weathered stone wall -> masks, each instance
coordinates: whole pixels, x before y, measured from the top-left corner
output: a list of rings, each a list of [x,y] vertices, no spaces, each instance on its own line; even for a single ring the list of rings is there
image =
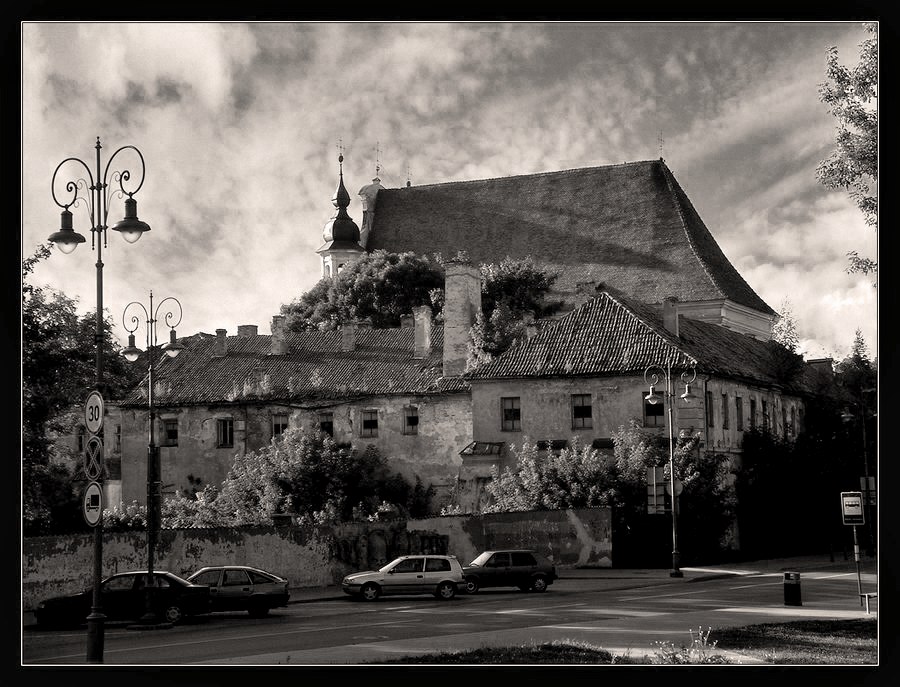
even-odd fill
[[[414,520],[393,520],[385,522],[346,523],[332,527],[276,527],[161,530],[153,568],[185,576],[206,564],[248,564],[286,576],[293,588],[336,585],[347,572],[376,568],[399,555],[410,553],[438,553],[455,555],[465,564],[487,548],[532,548],[548,556],[561,567],[589,566],[612,567],[611,518],[609,509],[582,509],[460,516],[445,516]],[[91,587],[95,538],[90,534],[69,536],[28,538],[23,541],[23,610],[31,610],[40,599]],[[146,566],[146,535],[142,532],[103,534],[102,563],[103,576]]]

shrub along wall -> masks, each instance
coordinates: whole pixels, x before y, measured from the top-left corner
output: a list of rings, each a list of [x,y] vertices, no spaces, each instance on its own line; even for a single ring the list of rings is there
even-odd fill
[[[326,527],[302,527],[290,524],[269,527],[161,530],[155,554],[154,568],[185,576],[207,564],[244,564],[266,569],[288,578],[291,588],[337,585],[347,572],[378,567],[399,555],[410,553],[450,553],[466,563],[488,548],[531,548],[551,558],[560,567],[612,567],[611,516],[606,508],[435,517],[423,519],[347,523]],[[23,541],[23,611],[31,610],[42,598],[84,590],[92,585],[94,538],[92,534],[28,538]],[[103,576],[146,567],[146,536],[145,532],[103,533],[102,566]]]

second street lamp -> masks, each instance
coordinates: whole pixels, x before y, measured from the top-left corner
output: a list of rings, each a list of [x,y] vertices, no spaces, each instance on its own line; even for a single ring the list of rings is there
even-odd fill
[[[181,322],[182,310],[180,302],[172,296],[160,301],[154,310],[152,290],[149,296],[149,309],[136,301],[129,303],[123,313],[123,324],[129,336],[128,346],[121,352],[130,363],[139,358],[142,351],[135,346],[135,332],[140,324],[142,312],[146,328],[146,339],[148,366],[148,402],[149,418],[147,468],[147,578],[145,588],[145,612],[139,621],[143,624],[155,624],[159,622],[153,597],[154,579],[153,573],[155,548],[161,517],[161,502],[160,498],[161,468],[159,458],[159,448],[155,442],[154,374],[156,359],[161,349],[168,357],[175,357],[184,347],[177,342],[175,328]],[[161,310],[166,326],[170,328],[170,342],[159,347],[156,328]]]
[[[675,395],[673,387],[671,364],[667,362],[665,366],[657,365],[649,365],[644,372],[644,381],[650,385],[649,392],[645,399],[650,404],[664,403],[667,411],[667,425],[669,448],[669,490],[671,499],[672,515],[672,569],[670,573],[670,577],[684,577],[680,567],[680,554],[678,546],[677,519],[674,460],[674,401]],[[681,373],[681,379],[685,386],[685,392],[679,397],[688,404],[697,397],[692,392],[690,386],[696,378],[696,368]],[[663,395],[658,394],[655,389],[661,379],[665,380],[665,391]]]
[[[143,156],[136,147],[129,145],[121,147],[112,154],[101,174],[101,144],[98,136],[96,143],[96,177],[92,174],[90,166],[78,157],[65,158],[55,169],[51,182],[51,191],[54,202],[62,208],[60,229],[47,238],[64,254],[72,253],[85,238],[74,230],[70,207],[86,206],[91,225],[92,249],[97,251],[96,272],[96,354],[95,387],[101,398],[104,390],[103,365],[104,322],[103,317],[103,272],[102,247],[106,246],[109,201],[112,195],[127,196],[125,203],[125,218],[112,227],[130,243],[137,241],[143,233],[151,229],[148,225],[137,218],[135,195],[143,185],[145,168]],[[101,516],[94,527],[93,579],[91,612],[87,618],[87,662],[92,663],[103,663],[105,616],[102,612],[101,594],[103,525]],[[136,187],[131,191],[132,173],[127,169],[110,171],[113,160],[124,151],[130,151],[139,157],[141,175]],[[82,167],[87,179],[82,177],[70,178],[64,185],[66,195],[61,202],[57,195],[57,177],[65,164],[68,169]],[[87,477],[98,484],[103,481],[102,418],[97,440],[100,444],[98,469],[92,475],[92,470],[86,469]],[[109,180],[118,184],[118,188],[110,188]]]

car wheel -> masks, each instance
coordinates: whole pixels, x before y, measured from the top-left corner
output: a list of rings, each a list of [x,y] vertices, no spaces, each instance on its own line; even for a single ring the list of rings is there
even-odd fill
[[[361,589],[360,594],[362,599],[368,601],[375,601],[380,595],[380,588],[375,583],[366,583]]]
[[[547,582],[545,577],[539,575],[534,578],[532,582],[531,589],[536,592],[545,592],[547,588]]]
[[[474,594],[480,589],[479,584],[477,579],[473,578],[467,578],[465,582],[465,589],[468,594]]]
[[[175,624],[181,621],[183,617],[182,609],[177,604],[171,604],[166,607],[164,613],[165,621],[170,623]]]
[[[435,592],[436,597],[442,600],[449,600],[454,598],[456,594],[456,585],[451,582],[441,582],[438,586]]]
[[[253,605],[248,608],[248,613],[250,617],[257,618],[262,618],[268,615],[269,611],[269,607],[264,605]]]

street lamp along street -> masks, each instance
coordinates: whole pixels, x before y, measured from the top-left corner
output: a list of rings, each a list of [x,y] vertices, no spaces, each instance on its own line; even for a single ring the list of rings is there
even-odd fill
[[[672,506],[672,568],[670,572],[670,577],[684,577],[680,567],[680,553],[678,547],[677,520],[676,498],[680,492],[680,483],[676,484],[674,465],[674,416],[673,411],[675,394],[673,386],[671,365],[668,361],[665,366],[659,365],[649,365],[644,372],[644,380],[650,385],[649,392],[644,400],[651,404],[665,403],[667,414],[667,428],[669,444],[669,490]],[[697,398],[691,391],[691,385],[697,377],[696,368],[692,366],[690,371],[683,371],[680,376],[682,381],[685,385],[685,392],[679,396],[685,403],[689,403]],[[661,379],[665,379],[665,390],[663,395],[658,394],[655,388]]]
[[[51,193],[54,201],[62,210],[59,230],[47,237],[64,254],[71,254],[79,244],[85,242],[84,236],[75,231],[70,207],[86,206],[91,225],[91,247],[97,252],[96,271],[96,329],[95,390],[102,396],[104,390],[103,371],[103,351],[104,331],[103,310],[102,247],[106,246],[109,201],[112,195],[127,196],[125,203],[125,218],[111,227],[130,243],[137,241],[142,234],[150,230],[150,226],[138,219],[136,201],[133,196],[139,191],[144,182],[145,168],[143,156],[137,148],[130,145],[119,148],[110,156],[101,176],[101,142],[97,136],[95,175],[87,163],[77,157],[68,157],[58,164],[51,180]],[[87,618],[87,662],[92,663],[103,663],[104,627],[105,616],[101,606],[102,557],[102,513],[94,527],[93,588],[91,612]],[[133,151],[140,160],[140,181],[134,189],[130,190],[132,175],[129,169],[110,171],[113,160],[124,151]],[[65,165],[83,167],[87,180],[82,177],[70,178],[64,185],[66,195],[62,203],[57,196],[57,175]],[[118,188],[110,189],[109,180],[118,184]],[[96,483],[102,483],[102,465]]]
[[[123,325],[128,334],[128,345],[121,353],[130,362],[136,362],[142,351],[136,347],[134,334],[140,323],[139,313],[143,313],[146,329],[146,339],[148,366],[148,399],[149,421],[147,465],[147,579],[145,587],[145,613],[140,620],[140,624],[153,625],[158,623],[153,595],[155,587],[153,573],[155,548],[161,517],[161,470],[159,452],[155,439],[154,375],[156,357],[161,348],[169,357],[176,357],[185,346],[177,342],[175,327],[181,322],[182,306],[176,298],[168,297],[159,302],[154,310],[153,295],[152,289],[149,294],[149,309],[136,300],[126,306],[123,313]],[[158,345],[156,326],[161,310],[168,303],[163,319],[170,330],[170,342],[162,346]],[[177,306],[177,315],[173,308]],[[129,317],[130,310],[133,314]]]

